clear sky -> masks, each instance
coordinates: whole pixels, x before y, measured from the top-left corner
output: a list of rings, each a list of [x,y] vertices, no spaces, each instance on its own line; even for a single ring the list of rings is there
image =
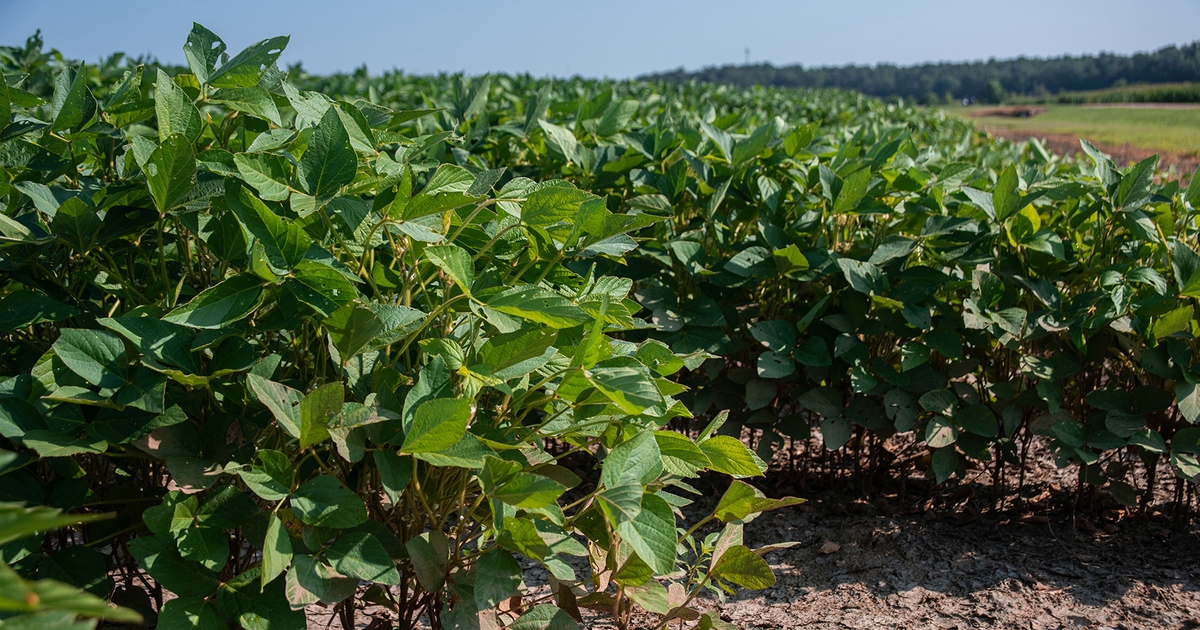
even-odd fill
[[[455,72],[529,72],[535,75],[628,77],[654,71],[744,62],[747,47],[752,62],[815,65],[898,63],[1110,52],[1129,53],[1200,39],[1200,0],[643,0],[603,0],[584,3],[567,0],[468,0],[412,2],[403,0],[0,0],[0,45],[17,45],[40,27],[47,44],[70,57],[92,62],[109,52],[150,53],[167,62],[183,63],[182,46],[194,20],[222,36],[232,53],[253,42],[275,35],[293,36],[281,63],[303,62],[306,69],[321,73],[352,70],[365,62],[372,73],[397,67],[410,73]]]

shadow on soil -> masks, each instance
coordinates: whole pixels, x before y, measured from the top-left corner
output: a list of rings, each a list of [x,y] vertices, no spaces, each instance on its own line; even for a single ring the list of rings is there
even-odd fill
[[[974,487],[901,504],[881,498],[869,503],[826,492],[795,508],[765,514],[745,526],[746,543],[753,547],[790,540],[801,544],[765,556],[778,575],[775,587],[712,606],[743,628],[849,627],[936,628],[1001,627],[1050,628],[1200,628],[1200,531],[1186,519],[1171,519],[1162,514],[1125,518],[1116,510],[1073,511],[1069,505],[1049,509],[1049,516],[1022,523],[1006,513],[978,515]]]

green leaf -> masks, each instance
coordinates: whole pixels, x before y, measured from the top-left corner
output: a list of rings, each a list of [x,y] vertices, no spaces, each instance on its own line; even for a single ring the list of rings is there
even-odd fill
[[[420,585],[428,591],[435,592],[439,590],[444,583],[449,559],[449,547],[445,536],[439,529],[418,534],[406,542],[405,546],[411,560],[414,573]]]
[[[212,491],[198,510],[196,514],[196,521],[201,526],[219,529],[235,529],[244,525],[259,511],[252,498],[242,490],[234,485],[223,485]]]
[[[962,358],[963,352],[962,337],[952,330],[944,329],[934,329],[924,333],[923,337],[925,345],[941,354],[945,357],[951,359],[958,359]]]
[[[311,307],[323,318],[327,318],[343,306],[352,302],[358,295],[354,287],[342,273],[331,266],[305,259],[299,262],[293,270],[293,275],[285,280],[284,285],[298,300]]]
[[[781,249],[775,249],[772,254],[773,258],[778,270],[782,274],[804,271],[810,268],[809,263],[807,259],[795,244],[790,244],[786,247]]]
[[[126,359],[125,346],[118,337],[106,331],[69,328],[62,330],[59,337],[53,344],[54,353],[69,369],[92,384],[102,388],[118,388],[125,384],[125,369]]]
[[[766,561],[744,545],[735,545],[728,548],[722,555],[713,570],[714,576],[751,590],[760,590],[768,588],[775,584],[775,577]]]
[[[995,214],[995,219],[1002,222],[1022,208],[1025,204],[1018,189],[1019,179],[1014,165],[1010,164],[1001,174],[993,191],[992,198],[992,203]]]
[[[392,451],[383,449],[374,451],[373,458],[379,472],[381,485],[390,503],[396,505],[402,493],[411,479],[414,468],[413,458],[403,457]]]
[[[488,306],[502,313],[519,317],[557,329],[569,328],[589,322],[593,319],[578,306],[561,296],[532,285],[527,285],[503,291],[488,299]]]
[[[175,323],[194,328],[209,329],[223,328],[248,316],[261,304],[264,294],[261,282],[257,277],[251,274],[242,274],[228,279],[202,292],[187,303],[175,309],[163,317],[164,321]]]
[[[989,438],[998,436],[998,427],[994,413],[988,406],[980,404],[973,404],[965,406],[957,416],[957,420],[967,432]]]
[[[11,124],[12,107],[11,98],[9,94],[9,89],[6,81],[0,81],[0,134]]]
[[[1152,331],[1155,338],[1160,340],[1177,333],[1190,331],[1194,308],[1190,305],[1183,305],[1156,318],[1152,327]]]
[[[262,499],[269,501],[278,501],[286,498],[290,491],[294,476],[294,472],[290,460],[283,454],[278,451],[267,449],[259,449],[256,454],[260,463],[237,470],[238,474],[251,490]]]
[[[923,344],[914,341],[906,344],[901,348],[901,371],[908,371],[926,363],[930,357],[930,349]]]
[[[23,289],[17,289],[0,298],[0,331],[8,331],[27,327],[46,321],[59,321],[78,314],[76,310],[68,306],[39,293]]]
[[[418,453],[442,451],[454,445],[463,438],[472,413],[471,399],[462,399],[440,398],[425,401],[417,407],[410,427],[406,429],[405,438],[400,451],[406,453]]]
[[[143,514],[143,521],[150,531],[157,534],[180,531],[191,527],[195,521],[195,516],[199,503],[197,497],[185,495],[180,491],[176,490],[167,493],[160,504],[146,509]]]
[[[1194,207],[1200,206],[1200,167],[1199,165],[1192,177],[1183,197],[1186,202]]]
[[[942,416],[938,415],[931,418],[926,428],[926,441],[929,447],[937,449],[943,448],[952,445],[958,438],[958,429],[951,420]]]
[[[363,531],[344,532],[326,551],[326,555],[334,568],[343,575],[381,584],[396,585],[400,583],[400,577],[391,557],[381,543],[372,535]]]
[[[643,343],[634,355],[637,360],[647,366],[660,376],[665,377],[673,375],[686,366],[685,362],[671,351],[669,347],[659,341],[651,339]]]
[[[711,470],[727,474],[736,477],[759,476],[766,472],[767,465],[737,439],[729,436],[719,435],[700,442],[698,446],[711,462]]]
[[[540,187],[531,193],[521,207],[521,220],[530,225],[543,228],[567,223],[575,219],[582,205],[586,202],[598,199],[596,195],[570,186],[556,186]]]
[[[300,608],[307,605],[317,603],[329,591],[331,584],[331,573],[325,565],[308,555],[299,554],[294,556],[292,562],[285,579],[285,591],[290,605],[294,608]]]
[[[543,508],[555,502],[566,490],[565,486],[547,477],[532,473],[518,472],[514,477],[504,483],[493,491],[490,497],[519,508],[530,509]]]
[[[1132,414],[1115,408],[1107,413],[1105,419],[1105,427],[1112,433],[1120,438],[1128,438],[1146,428],[1146,420],[1141,414]]]
[[[478,468],[482,467],[484,463],[484,457],[496,454],[478,438],[467,432],[459,441],[447,448],[434,452],[416,452],[414,457],[435,466],[447,467]]]
[[[298,406],[299,416],[299,437],[300,447],[304,449],[328,439],[330,434],[328,428],[331,420],[340,414],[345,395],[343,385],[339,382],[325,384],[303,397]]]
[[[656,431],[654,435],[661,454],[663,467],[668,473],[681,477],[695,477],[700,472],[711,467],[711,463],[706,454],[688,437],[672,431]]]
[[[855,290],[868,295],[882,295],[887,285],[886,279],[881,269],[876,265],[847,258],[839,258],[837,263],[851,287]]]
[[[1123,175],[1119,184],[1116,199],[1116,206],[1123,211],[1133,211],[1141,208],[1150,201],[1153,195],[1151,191],[1152,180],[1159,158],[1155,155],[1143,160],[1130,169],[1129,173]]]
[[[220,571],[225,565],[230,554],[229,545],[225,532],[220,529],[209,527],[192,527],[178,532],[177,543],[181,556],[189,560],[195,561],[214,571]]]
[[[544,365],[548,357],[544,358],[557,336],[556,330],[538,327],[531,329],[525,329],[493,336],[478,350],[479,360],[493,368],[493,376],[506,380],[519,377]]]
[[[835,201],[832,210],[836,215],[853,211],[866,194],[870,178],[870,169],[865,167],[847,176]]]
[[[796,505],[803,503],[803,499],[792,498],[776,499],[768,498],[755,488],[741,481],[734,480],[720,500],[713,514],[719,519],[725,522],[745,520],[747,516],[765,511]]]
[[[756,373],[760,379],[780,379],[789,376],[795,372],[796,367],[794,361],[783,354],[772,351],[767,351],[758,356],[756,363]],[[810,341],[816,341],[824,350],[824,343],[819,339],[813,337]],[[805,359],[820,361],[805,354]],[[825,358],[825,364],[829,365],[829,359]],[[806,363],[802,358],[801,362]]]
[[[646,494],[642,499],[641,509],[634,520],[620,523],[616,530],[624,541],[628,542],[641,559],[654,569],[659,574],[668,574],[674,570],[676,555],[676,541],[675,516],[670,506],[666,501],[654,494]]]
[[[165,142],[171,135],[180,135],[185,138],[189,146],[199,138],[203,130],[203,120],[193,101],[181,87],[160,68],[157,72],[157,81],[155,85],[155,107],[160,142]]]
[[[543,604],[535,606],[506,628],[509,630],[579,630],[579,626],[566,611],[554,605],[548,604]]]
[[[947,446],[949,447],[939,448],[933,453],[931,464],[937,483],[942,483],[948,479],[953,474],[957,467],[958,456],[953,446]]]
[[[366,521],[366,511],[365,506],[360,498],[344,486],[335,478],[325,475],[321,475],[300,486],[291,497],[291,503],[293,510],[300,521],[313,526],[339,528],[348,528],[357,526]]]
[[[106,451],[107,445],[104,440],[78,439],[44,430],[31,430],[24,433],[21,439],[25,446],[36,451],[41,458],[60,457],[68,457],[74,455],[88,453],[100,453]]]
[[[297,175],[304,192],[319,198],[333,197],[342,187],[351,183],[354,179],[357,166],[357,156],[349,144],[349,137],[335,108],[331,107],[326,110],[319,123],[314,129],[308,147],[297,166]]]
[[[247,256],[248,246],[247,237],[235,213],[227,212],[214,220],[209,221],[207,225],[202,229],[200,235],[211,252],[224,261],[229,262],[241,261]]]
[[[280,156],[266,153],[239,153],[234,155],[234,162],[238,172],[243,180],[257,190],[262,199],[273,201],[282,201],[288,199],[291,193],[288,183],[287,161]]]
[[[663,470],[662,456],[654,433],[646,431],[615,447],[604,460],[601,478],[601,482],[605,487],[612,488],[628,483],[646,484],[654,480]]]
[[[1200,297],[1200,257],[1185,242],[1177,241],[1172,244],[1172,266],[1181,297]]]
[[[224,63],[209,76],[208,83],[216,87],[252,87],[258,84],[262,70],[274,64],[288,43],[289,36],[279,36],[260,41],[248,47]]]
[[[626,588],[626,595],[645,610],[652,613],[664,615],[670,612],[669,595],[666,587],[654,580],[648,580],[643,584]]]
[[[274,580],[265,587],[261,586],[260,567],[254,567],[225,582],[218,592],[216,599],[217,608],[224,618],[231,620],[233,624],[247,629],[276,630],[302,630],[306,627],[304,611],[300,610],[292,610],[287,601],[284,580]]]
[[[384,329],[384,323],[371,309],[352,303],[347,303],[331,314],[324,322],[324,326],[329,333],[333,345],[340,355],[344,364],[375,340]]]
[[[471,290],[475,277],[475,272],[471,256],[466,250],[454,245],[427,246],[423,255],[441,269],[460,287],[464,294],[471,295]]]
[[[266,379],[251,372],[247,377],[247,383],[256,396],[270,411],[282,428],[290,435],[295,438],[300,439],[301,433],[301,421],[298,407],[303,397],[302,393],[290,387]]]
[[[402,216],[405,220],[411,220],[457,208],[472,202],[476,197],[467,194],[474,181],[474,176],[464,168],[451,164],[442,164],[431,177],[423,190],[404,205]],[[393,210],[392,217],[396,216]]]
[[[108,575],[105,556],[91,547],[80,545],[72,545],[55,551],[46,556],[38,566],[38,578],[50,579],[69,584],[102,598],[107,598],[112,587]]]
[[[853,433],[853,428],[850,422],[845,418],[839,415],[827,416],[821,421],[820,430],[826,448],[830,450],[836,450],[848,443]]]
[[[159,612],[158,625],[163,628],[174,628],[200,630],[225,630],[229,627],[220,616],[214,604],[199,597],[179,597],[165,602]]]
[[[22,578],[4,562],[0,567],[0,604],[6,611],[5,627],[14,630],[89,630],[95,626],[94,622],[73,623],[76,616],[103,618],[135,624],[141,624],[141,616],[130,609],[111,607],[105,600],[71,586],[49,579],[30,582]],[[14,613],[33,613],[13,617]]]
[[[207,597],[216,591],[219,585],[217,574],[200,563],[184,559],[177,550],[175,541],[168,535],[160,535],[138,537],[128,543],[130,553],[150,576],[165,588],[182,597]]]
[[[64,67],[56,78],[52,102],[50,131],[55,132],[80,130],[94,118],[97,110],[97,103],[87,86],[88,74],[84,65],[80,64],[79,68]],[[10,93],[15,88],[9,88]]]
[[[476,607],[480,610],[488,610],[496,607],[502,602],[518,592],[521,582],[522,569],[509,552],[497,547],[494,547],[477,558],[474,570],[475,582],[474,594]]]
[[[930,391],[921,396],[918,401],[921,406],[928,411],[941,414],[948,416],[953,416],[957,408],[958,400],[957,396],[950,390],[946,389]]]
[[[574,158],[577,145],[577,140],[573,132],[563,127],[550,123],[543,119],[539,119],[538,124],[544,132],[547,146],[566,161],[571,162]]]
[[[226,179],[225,199],[246,230],[263,244],[269,262],[276,274],[281,275],[305,260],[305,254],[312,245],[312,241],[304,231],[293,222],[277,215],[247,189],[235,180]]]
[[[634,482],[607,488],[598,495],[599,503],[611,522],[618,524],[635,519],[640,512],[644,493],[644,488],[642,484]]]
[[[653,377],[644,365],[631,357],[615,357],[597,363],[593,368],[587,371],[587,377],[592,384],[623,411],[630,414],[640,414],[663,402],[662,396],[654,382]]]
[[[915,239],[901,236],[890,236],[881,243],[872,254],[868,262],[878,265],[883,265],[893,260],[906,258],[914,248],[917,242]]]
[[[218,90],[209,98],[209,102],[223,105],[233,110],[253,115],[279,126],[283,125],[276,105],[269,92],[263,87],[255,86],[246,88],[225,88]]]
[[[773,275],[777,269],[769,266],[773,256],[771,252],[765,248],[757,246],[751,246],[737,253],[723,266],[725,270],[745,278],[760,276]]]
[[[226,49],[226,45],[221,38],[214,33],[198,23],[193,23],[192,29],[183,48],[187,62],[193,73],[201,84],[208,83],[209,78]]]
[[[1177,402],[1177,407],[1180,413],[1188,422],[1193,424],[1200,423],[1200,385],[1183,381],[1177,381],[1174,386],[1175,395]]]
[[[160,213],[165,213],[182,203],[195,186],[196,178],[196,164],[191,143],[183,135],[173,134],[164,138],[160,146],[153,150],[144,167],[148,185],[156,207]]]
[[[635,100],[613,101],[605,111],[600,121],[596,127],[596,135],[603,137],[611,136],[626,130],[638,110],[639,102]]]
[[[64,241],[78,253],[85,253],[90,250],[101,225],[101,221],[95,209],[88,206],[77,197],[72,196],[65,200],[58,208],[51,221],[51,226],[56,236]]]
[[[773,352],[785,352],[791,350],[797,343],[797,331],[795,326],[787,321],[779,320],[762,320],[751,324],[749,328],[751,335],[764,346]]]

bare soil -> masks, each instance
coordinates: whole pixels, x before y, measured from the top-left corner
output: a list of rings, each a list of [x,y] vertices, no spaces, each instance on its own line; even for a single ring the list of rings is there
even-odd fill
[[[1096,144],[1097,148],[1109,155],[1118,166],[1123,167],[1140,161],[1156,154],[1160,156],[1160,168],[1165,170],[1174,165],[1177,174],[1187,180],[1200,164],[1200,154],[1145,149],[1131,144],[1118,145]],[[1008,129],[983,125],[982,128],[992,136],[1018,141],[1023,141],[1032,138],[1040,138],[1049,150],[1062,155],[1077,155],[1082,154],[1078,136],[1072,134],[1054,133]]]
[[[880,465],[880,477],[862,485],[863,476],[842,475],[846,463],[828,459],[826,466],[794,466],[790,458],[814,460],[820,453],[819,437],[778,454],[767,477],[751,480],[769,496],[797,495],[809,501],[799,506],[762,515],[745,526],[745,541],[751,548],[788,541],[800,544],[765,555],[778,577],[773,587],[720,601],[713,597],[699,600],[696,607],[716,613],[743,630],[790,629],[916,629],[1019,628],[1043,630],[1084,629],[1200,628],[1200,528],[1193,516],[1197,500],[1172,477],[1166,464],[1157,467],[1153,495],[1144,509],[1122,507],[1107,491],[1091,486],[1079,487],[1074,468],[1057,469],[1043,439],[1032,444],[1023,484],[1018,490],[1017,471],[1008,470],[999,487],[992,485],[990,470],[971,468],[963,478],[936,487],[922,476],[918,459],[898,468]],[[701,496],[683,511],[689,523],[711,510],[729,481],[714,477],[697,480]],[[356,628],[393,629],[394,612],[371,607],[358,614]],[[532,597],[544,593],[545,570],[528,563],[524,580]],[[581,628],[615,630],[609,617],[586,610]],[[310,628],[341,627],[325,614],[310,614]],[[1135,463],[1130,474],[1138,488],[1144,488],[1149,471]],[[901,457],[911,449],[901,439],[883,446]],[[635,630],[653,629],[652,618],[635,619]]]
[[[761,517],[747,526],[747,542],[755,546],[783,539],[803,542],[802,546],[767,555],[779,578],[774,588],[723,603],[711,602],[710,606],[743,630],[773,628],[1125,628],[1200,628],[1200,538],[1195,530],[1174,531],[1153,519],[1128,524],[1114,535],[1093,535],[1067,522],[1025,523],[992,516],[960,526],[952,514],[890,514],[869,503],[821,503]]]

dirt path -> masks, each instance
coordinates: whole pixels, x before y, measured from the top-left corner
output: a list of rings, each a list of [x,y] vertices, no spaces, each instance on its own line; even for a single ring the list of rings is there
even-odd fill
[[[1188,180],[1200,164],[1200,155],[1174,152],[1155,151],[1132,145],[1113,145],[1099,144],[1096,146],[1109,155],[1118,166],[1123,167],[1142,160],[1155,154],[1160,155],[1160,167],[1165,170],[1173,166],[1177,175]],[[1043,140],[1048,149],[1058,154],[1069,155],[1082,154],[1078,136],[1072,134],[1054,133],[1009,129],[985,125],[979,126],[991,135],[1016,141],[1022,141],[1032,138],[1038,138]]]

